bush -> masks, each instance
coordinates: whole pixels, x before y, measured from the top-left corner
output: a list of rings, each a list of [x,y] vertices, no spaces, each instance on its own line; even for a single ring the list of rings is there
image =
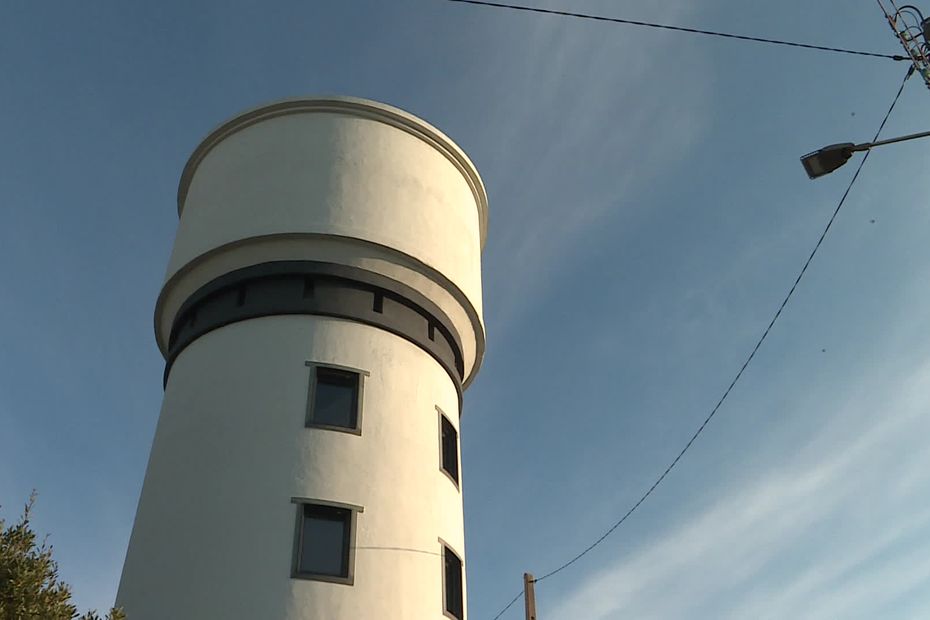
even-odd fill
[[[52,548],[45,539],[39,544],[35,533],[30,526],[30,515],[35,503],[36,495],[34,491],[24,508],[22,516],[17,522],[8,526],[4,520],[0,518],[0,620],[102,620],[94,610],[79,616],[76,606],[71,603],[71,590],[69,585],[59,580],[58,567],[52,556]],[[125,620],[125,614],[119,609],[113,608],[103,620]]]

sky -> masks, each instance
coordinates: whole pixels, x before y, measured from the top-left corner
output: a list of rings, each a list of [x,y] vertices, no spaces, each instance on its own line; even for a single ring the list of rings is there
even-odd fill
[[[191,151],[213,127],[249,107],[285,97],[336,93],[371,98],[404,108],[439,127],[465,149],[483,176],[491,202],[483,267],[487,353],[480,375],[465,396],[462,432],[469,618],[489,620],[521,589],[523,571],[544,575],[581,551],[620,518],[674,458],[723,393],[786,294],[855,170],[853,164],[817,181],[808,181],[797,158],[828,143],[870,140],[905,75],[904,63],[425,0],[142,2],[4,2],[0,26],[0,516],[14,520],[32,489],[39,491],[33,526],[48,539],[82,610],[113,603],[161,402],[163,361],[154,343],[152,315],[176,229],[175,195],[181,170]],[[923,182],[928,143],[916,141],[875,150],[796,294],[728,400],[668,478],[628,520],[590,554],[537,586],[539,615],[547,620],[651,618],[925,618],[930,616],[930,306],[930,217]],[[707,0],[536,0],[534,5],[888,53],[900,51],[875,2]],[[884,131],[888,137],[927,129],[928,88],[912,78]],[[518,603],[503,618],[521,617]]]

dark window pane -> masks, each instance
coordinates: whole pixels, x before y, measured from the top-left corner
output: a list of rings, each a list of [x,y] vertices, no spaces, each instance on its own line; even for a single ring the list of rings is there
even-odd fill
[[[457,432],[451,423],[445,416],[441,416],[442,468],[458,483],[458,455]]]
[[[344,577],[348,576],[349,527],[351,515],[349,510],[325,506],[305,505],[301,530],[300,553],[298,572],[305,574],[312,574]]]
[[[445,611],[459,619],[463,619],[462,564],[458,557],[449,549],[445,547],[444,551],[445,579]]]
[[[357,412],[359,378],[357,373],[322,367],[317,367],[316,372],[316,380],[311,418],[312,423],[316,424],[354,429],[357,427]]]

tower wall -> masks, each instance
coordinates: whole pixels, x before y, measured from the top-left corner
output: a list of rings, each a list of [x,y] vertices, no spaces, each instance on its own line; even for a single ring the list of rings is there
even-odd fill
[[[165,394],[117,599],[133,620],[173,618],[266,618],[273,619],[444,618],[444,549],[465,559],[460,466],[457,485],[441,468],[441,413],[458,430],[462,391],[477,371],[485,345],[481,311],[480,253],[486,222],[486,199],[478,174],[460,149],[428,124],[392,107],[355,99],[315,99],[283,102],[245,113],[216,130],[198,147],[183,174],[179,195],[180,223],[165,282],[156,307],[156,338],[166,358]],[[309,501],[353,506],[351,574],[348,583],[294,577],[295,543],[300,522],[299,503]],[[360,380],[359,432],[345,432],[306,425],[316,365],[357,370]]]

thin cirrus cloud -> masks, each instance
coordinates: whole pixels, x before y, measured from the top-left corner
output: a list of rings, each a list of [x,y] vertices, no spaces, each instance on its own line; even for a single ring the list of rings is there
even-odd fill
[[[930,524],[930,510],[924,500],[930,490],[930,450],[921,439],[930,432],[930,363],[914,368],[898,367],[870,380],[863,376],[856,390],[806,446],[793,448],[766,473],[748,477],[741,486],[726,493],[632,553],[593,573],[583,585],[568,592],[551,614],[554,619],[685,618],[845,618],[906,617],[906,608],[930,582],[930,541],[924,536]]]
[[[495,300],[496,321],[500,330],[544,293],[563,263],[585,244],[584,237],[601,225],[608,213],[632,208],[643,201],[636,194],[647,191],[664,169],[688,156],[705,129],[710,115],[711,95],[706,73],[711,70],[698,53],[690,56],[688,70],[658,79],[674,62],[680,50],[668,46],[664,38],[646,36],[642,31],[606,27],[576,20],[520,15],[521,20],[536,22],[531,35],[490,65],[496,92],[487,93],[492,117],[476,129],[473,141],[490,185],[492,227],[484,262],[495,267],[486,274],[486,297]],[[668,21],[687,22],[694,10],[687,2],[663,3],[659,17]],[[687,105],[683,104],[680,92],[688,92]]]

